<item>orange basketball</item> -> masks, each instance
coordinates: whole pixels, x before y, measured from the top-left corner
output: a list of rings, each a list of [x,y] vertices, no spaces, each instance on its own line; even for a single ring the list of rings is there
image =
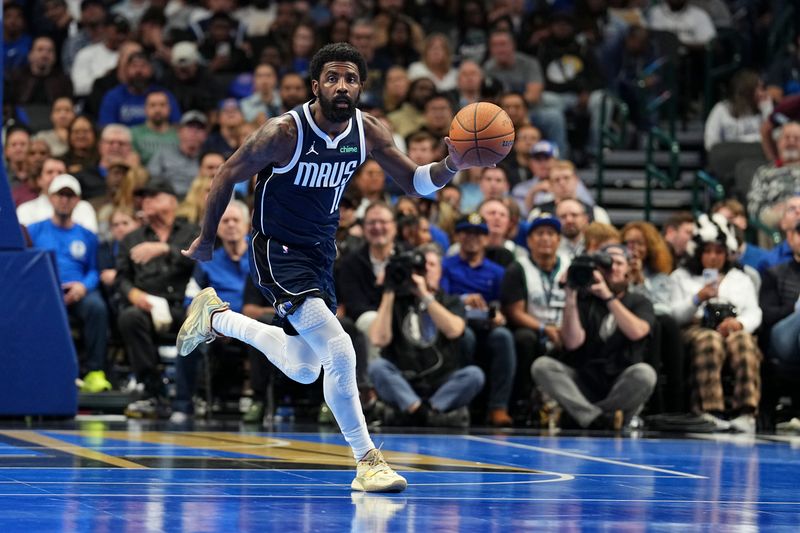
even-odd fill
[[[462,157],[465,162],[474,166],[488,166],[496,164],[504,158],[512,149],[515,137],[515,130],[511,120],[505,111],[496,105],[488,102],[479,102],[468,105],[459,111],[451,123],[449,135],[455,149]]]

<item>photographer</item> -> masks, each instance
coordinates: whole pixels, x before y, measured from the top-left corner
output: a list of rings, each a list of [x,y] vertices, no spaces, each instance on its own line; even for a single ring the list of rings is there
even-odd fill
[[[710,218],[703,213],[696,221],[692,237],[687,246],[688,259],[685,266],[670,274],[674,282],[671,297],[673,315],[680,325],[689,326],[684,333],[685,340],[690,344],[692,376],[692,409],[723,431],[730,430],[748,433],[755,433],[755,415],[760,398],[760,369],[761,353],[752,334],[761,324],[762,316],[753,282],[743,271],[735,267],[730,257],[739,248],[731,224],[719,213]],[[726,359],[734,377],[732,405],[736,417],[729,422],[723,419],[725,407],[721,377],[722,369]]]
[[[531,373],[536,384],[563,407],[581,427],[618,430],[638,412],[651,395],[657,379],[654,369],[642,360],[649,347],[649,339],[655,320],[653,306],[644,296],[628,293],[629,261],[626,248],[620,245],[609,245],[594,256],[578,256],[568,271],[562,331],[562,338],[572,366],[548,356],[541,357],[532,364]]]
[[[459,297],[446,295],[439,290],[441,275],[441,257],[435,245],[427,245],[419,250],[398,254],[392,257],[386,268],[382,298],[375,318],[369,330],[370,341],[382,348],[381,358],[371,361],[368,367],[368,373],[380,398],[401,410],[408,425],[454,426],[465,427],[469,425],[469,413],[467,406],[483,387],[485,374],[476,366],[460,367],[460,340],[465,330],[464,307]]]
[[[488,228],[484,219],[476,212],[459,219],[455,226],[455,234],[459,247],[458,255],[448,257],[443,261],[441,286],[445,293],[459,296],[466,307],[468,326],[464,336],[471,345],[477,345],[475,352],[476,359],[489,377],[488,422],[495,427],[510,426],[513,421],[507,412],[516,368],[516,355],[512,333],[505,327],[506,319],[498,309],[501,285],[504,273],[504,268],[486,258],[486,248],[488,244]]]

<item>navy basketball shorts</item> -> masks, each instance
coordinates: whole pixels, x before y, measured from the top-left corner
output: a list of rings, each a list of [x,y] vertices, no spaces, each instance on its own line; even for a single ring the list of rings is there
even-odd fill
[[[251,267],[251,277],[254,283],[274,306],[276,313],[273,324],[281,327],[289,334],[297,334],[286,317],[294,312],[307,297],[321,297],[335,315],[337,307],[333,274],[333,268],[336,255],[336,249],[334,240],[321,241],[318,245],[301,246],[286,244],[255,231],[251,235],[250,249],[248,254]]]

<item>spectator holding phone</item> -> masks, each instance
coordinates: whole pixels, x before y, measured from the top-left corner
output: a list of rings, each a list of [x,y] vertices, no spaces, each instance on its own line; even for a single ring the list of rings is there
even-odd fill
[[[710,218],[703,213],[696,221],[692,239],[687,246],[688,259],[685,265],[671,274],[673,281],[671,296],[673,315],[680,325],[685,327],[684,338],[690,344],[692,384],[691,405],[693,411],[715,424],[718,430],[754,433],[756,425],[755,415],[760,398],[760,369],[761,353],[752,334],[761,325],[762,313],[753,283],[749,276],[735,266],[731,258],[738,248],[732,226],[722,214],[714,214]],[[721,375],[726,360],[734,375],[735,386],[732,401],[734,418],[729,422],[724,419],[725,409]]]

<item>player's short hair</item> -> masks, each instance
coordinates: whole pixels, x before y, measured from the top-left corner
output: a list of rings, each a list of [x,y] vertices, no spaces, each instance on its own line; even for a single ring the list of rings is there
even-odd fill
[[[339,42],[341,43],[334,43],[323,46],[313,57],[310,64],[310,71],[311,79],[319,81],[323,68],[326,63],[337,61],[354,63],[358,70],[360,79],[363,84],[366,80],[367,76],[367,65],[363,56],[359,53],[357,49],[348,43]]]

